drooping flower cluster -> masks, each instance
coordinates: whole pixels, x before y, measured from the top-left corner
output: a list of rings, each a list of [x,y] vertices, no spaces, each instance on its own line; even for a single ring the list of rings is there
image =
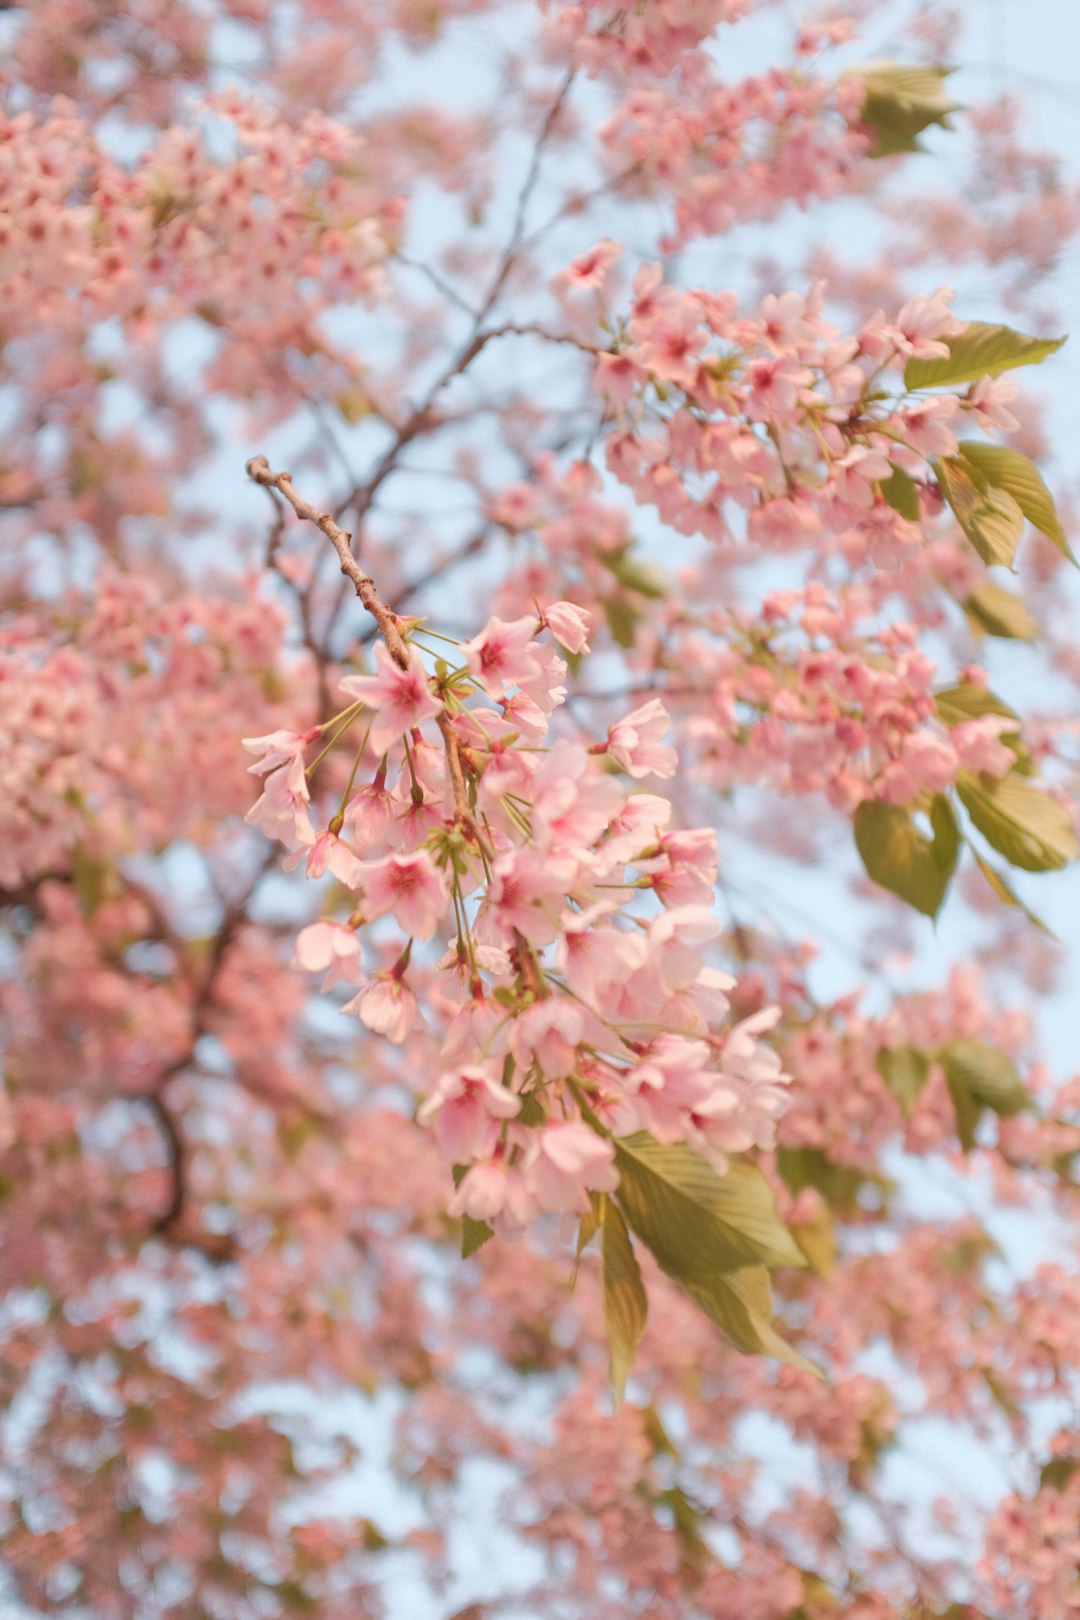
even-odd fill
[[[421,1085],[420,1116],[461,1178],[449,1210],[515,1233],[541,1211],[588,1212],[590,1192],[614,1190],[614,1138],[644,1131],[661,1143],[690,1143],[722,1170],[727,1152],[771,1145],[786,1083],[778,1058],[759,1039],[780,1016],[776,1008],[733,1022],[728,997],[734,981],[707,964],[707,947],[723,930],[711,907],[718,859],[711,829],[675,829],[671,800],[632,787],[639,780],[670,778],[678,766],[663,705],[655,698],[611,725],[605,740],[591,745],[549,737],[550,716],[564,699],[566,666],[543,631],[577,655],[587,651],[588,615],[565,601],[510,622],[495,617],[429,675],[421,648],[448,642],[417,623],[409,641],[375,647],[375,672],[339,682],[350,705],[311,733],[278,732],[246,741],[264,788],[247,819],[284,844],[313,878],[329,872],[352,897],[350,918],[309,924],[297,940],[297,964],[357,987],[345,1010],[398,1044],[427,1021],[413,984],[413,946],[438,939],[445,950],[424,990],[446,1021],[439,1070]],[[360,739],[350,783],[325,827],[315,825],[304,751],[326,732],[337,741],[352,730]],[[394,966],[364,977],[360,961],[371,930]]]

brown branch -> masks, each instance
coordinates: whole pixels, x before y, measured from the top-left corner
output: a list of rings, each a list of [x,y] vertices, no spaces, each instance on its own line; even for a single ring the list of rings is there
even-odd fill
[[[469,806],[460,749],[460,742],[448,713],[443,709],[438,718],[438,724],[443,738],[457,822],[478,847],[487,860],[494,859],[494,850],[488,838],[481,830]]]
[[[159,1126],[166,1147],[171,1190],[167,1205],[154,1220],[151,1229],[156,1234],[166,1236],[172,1232],[182,1215],[187,1195],[186,1176],[186,1153],[183,1139],[176,1120],[158,1092],[144,1094],[142,1099],[147,1105]]]
[[[337,554],[342,574],[351,581],[358,597],[376,622],[394,662],[403,669],[409,665],[409,653],[393,613],[382,601],[371,578],[364,571],[352,553],[352,534],[337,524],[331,514],[319,511],[298,495],[287,472],[273,473],[265,456],[259,455],[248,461],[246,469],[253,481],[268,489],[275,490],[290,504],[298,519],[312,523],[324,533]]]

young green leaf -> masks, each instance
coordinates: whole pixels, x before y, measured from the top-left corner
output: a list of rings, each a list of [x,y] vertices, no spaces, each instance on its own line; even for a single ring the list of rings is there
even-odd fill
[[[936,1055],[944,1070],[951,1091],[962,1090],[978,1108],[987,1108],[1003,1118],[1033,1108],[1032,1099],[1020,1079],[1012,1060],[997,1048],[972,1040],[957,1040],[940,1048]]]
[[[856,846],[868,874],[874,881],[897,895],[925,915],[935,918],[943,901],[956,861],[959,845],[940,810],[933,842],[920,831],[907,808],[887,804],[879,800],[867,800],[856,809],[854,820]]]
[[[751,1163],[733,1158],[722,1177],[685,1143],[662,1145],[643,1132],[616,1142],[616,1161],[621,1179],[616,1197],[630,1226],[652,1252],[664,1270],[684,1282],[749,1265],[803,1265],[803,1259],[776,1211],[773,1195],[763,1175]]]
[[[616,644],[624,648],[633,647],[641,614],[624,599],[619,597],[610,597],[602,600],[602,607],[609,632]]]
[[[590,1196],[590,1206],[588,1211],[580,1217],[577,1244],[577,1257],[581,1256],[600,1226],[603,1194],[592,1192]]]
[[[959,444],[959,452],[967,463],[975,466],[992,486],[1009,494],[1032,525],[1053,541],[1058,548],[1075,563],[1052,496],[1035,464],[1027,457],[1008,447],[979,441],[965,441]]]
[[[1052,938],[1057,938],[1043,921],[1022,901],[1007,882],[1002,874],[994,867],[976,850],[972,849],[973,856],[980,871],[999,900],[1008,907],[1019,909],[1033,925]]]
[[[975,826],[993,847],[1013,865],[1028,871],[1058,870],[1080,854],[1070,818],[1064,808],[1046,793],[1010,775],[1000,780],[962,770],[957,777],[957,791]]]
[[[861,1192],[868,1186],[889,1187],[885,1176],[873,1176],[850,1165],[837,1165],[818,1147],[778,1147],[776,1155],[776,1167],[791,1192],[802,1192],[804,1187],[814,1187],[832,1210],[848,1214],[859,1208]]]
[[[658,600],[670,595],[671,583],[665,570],[658,564],[640,555],[633,546],[629,546],[619,551],[600,554],[599,559],[619,583],[645,597]]]
[[[477,1220],[466,1214],[462,1218],[461,1256],[464,1260],[469,1258],[494,1236],[493,1228],[486,1222]]]
[[[1019,728],[1021,721],[1013,710],[986,688],[974,682],[964,682],[937,692],[935,696],[935,705],[938,718],[949,727],[988,715],[995,715],[1015,721]]]
[[[948,116],[959,108],[945,93],[944,80],[952,70],[942,66],[908,66],[881,58],[849,70],[848,77],[859,79],[864,89],[864,99],[860,111],[860,120],[872,131],[874,140],[868,155],[873,158],[921,150],[918,135],[933,124],[949,129]]]
[[[878,488],[885,501],[907,521],[918,523],[921,515],[918,490],[918,485],[905,470],[890,463],[892,470],[891,476],[878,484]]]
[[[950,351],[948,357],[908,360],[904,374],[905,387],[909,390],[954,386],[975,381],[984,376],[995,376],[1010,369],[1038,363],[1062,347],[1066,338],[1048,339],[1028,336],[1003,325],[969,321],[961,333],[943,339]]]
[[[738,1350],[745,1354],[761,1354],[772,1356],[819,1378],[824,1377],[819,1368],[789,1346],[772,1325],[771,1290],[767,1271],[762,1267],[751,1267],[717,1275],[706,1281],[683,1284],[693,1299]]]
[[[930,1072],[930,1059],[926,1053],[908,1043],[894,1048],[881,1047],[876,1054],[875,1065],[887,1087],[896,1097],[906,1118],[912,1117]]]
[[[485,1221],[475,1219],[467,1215],[462,1216],[461,1239],[461,1257],[467,1260],[494,1236],[493,1228]],[[455,1164],[452,1168],[452,1177],[455,1188],[460,1186],[467,1172],[468,1167],[462,1164]]]
[[[646,1324],[647,1299],[638,1264],[623,1217],[610,1199],[603,1196],[600,1207],[603,1289],[603,1306],[609,1344],[612,1387],[616,1409],[620,1408],[636,1350]]]
[[[957,1136],[965,1153],[969,1153],[975,1145],[975,1135],[982,1110],[980,1106],[963,1085],[957,1084],[951,1077],[947,1077],[948,1088],[954,1111]]]
[[[831,1209],[844,1213],[852,1213],[860,1207],[860,1195],[869,1187],[875,1187],[879,1192],[888,1189],[891,1184],[881,1175],[872,1176],[853,1166],[832,1162],[822,1150],[809,1147],[782,1147],[777,1150],[777,1169],[791,1192],[797,1194],[809,1186],[818,1191]]]
[[[947,881],[955,869],[962,841],[956,816],[948,799],[943,793],[936,792],[931,799],[930,818],[933,834],[932,853],[937,866],[945,873]]]
[[[998,637],[1028,641],[1036,638],[1040,628],[1037,621],[1020,598],[987,578],[961,604],[976,634],[986,634]]]
[[[985,563],[1011,565],[1024,530],[1024,515],[1016,500],[1008,491],[994,488],[974,464],[958,455],[937,460],[932,463],[942,495],[951,508],[961,528]]]
[[[1039,1489],[1050,1488],[1062,1492],[1067,1486],[1080,1465],[1080,1458],[1068,1455],[1059,1455],[1050,1459],[1043,1467],[1040,1473]]]
[[[824,1281],[834,1273],[836,1262],[836,1245],[835,1220],[830,1210],[823,1204],[809,1220],[790,1223],[789,1230],[813,1273]]]

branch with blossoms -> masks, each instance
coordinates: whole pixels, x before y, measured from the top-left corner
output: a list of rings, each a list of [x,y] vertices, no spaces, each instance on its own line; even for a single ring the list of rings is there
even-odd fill
[[[770,1325],[768,1267],[803,1261],[773,1205],[769,1185],[742,1153],[773,1145],[787,1077],[762,1037],[780,1014],[770,1007],[739,1023],[730,1019],[731,979],[707,964],[707,951],[723,928],[711,909],[718,857],[712,829],[674,829],[672,803],[637,784],[673,777],[678,762],[663,704],[654,697],[590,742],[550,737],[551,717],[565,699],[563,649],[577,657],[588,653],[589,614],[569,602],[556,601],[510,622],[493,617],[473,639],[459,642],[390,609],[352,554],[350,534],[300,496],[288,476],[255,457],[248,473],[325,534],[379,632],[372,673],[346,675],[338,685],[346,703],[332,718],[304,733],[281,731],[245,741],[264,791],[247,816],[316,879],[329,872],[349,897],[347,915],[306,926],[297,938],[296,964],[354,989],[344,1010],[392,1042],[419,1049],[425,1074],[416,1110],[454,1172],[447,1212],[462,1219],[466,1255],[494,1234],[513,1238],[544,1213],[578,1216],[583,1242],[600,1227],[615,1382],[620,1389],[644,1323],[645,1297],[630,1236],[632,1231],[742,1349],[794,1356]],[[346,790],[323,826],[313,819],[312,775],[319,760],[348,739],[355,752]],[[387,964],[365,975],[363,955]]]

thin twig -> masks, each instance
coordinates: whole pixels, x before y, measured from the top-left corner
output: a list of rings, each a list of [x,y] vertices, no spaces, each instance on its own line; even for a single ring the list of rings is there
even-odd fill
[[[351,581],[358,597],[377,624],[392,658],[399,667],[406,668],[409,663],[409,653],[393,613],[382,601],[371,578],[364,571],[351,550],[352,534],[337,524],[331,514],[319,511],[295,492],[289,472],[273,472],[265,456],[259,455],[248,461],[246,469],[252,479],[263,487],[278,491],[293,509],[298,519],[312,523],[324,533],[337,554],[342,574]]]

